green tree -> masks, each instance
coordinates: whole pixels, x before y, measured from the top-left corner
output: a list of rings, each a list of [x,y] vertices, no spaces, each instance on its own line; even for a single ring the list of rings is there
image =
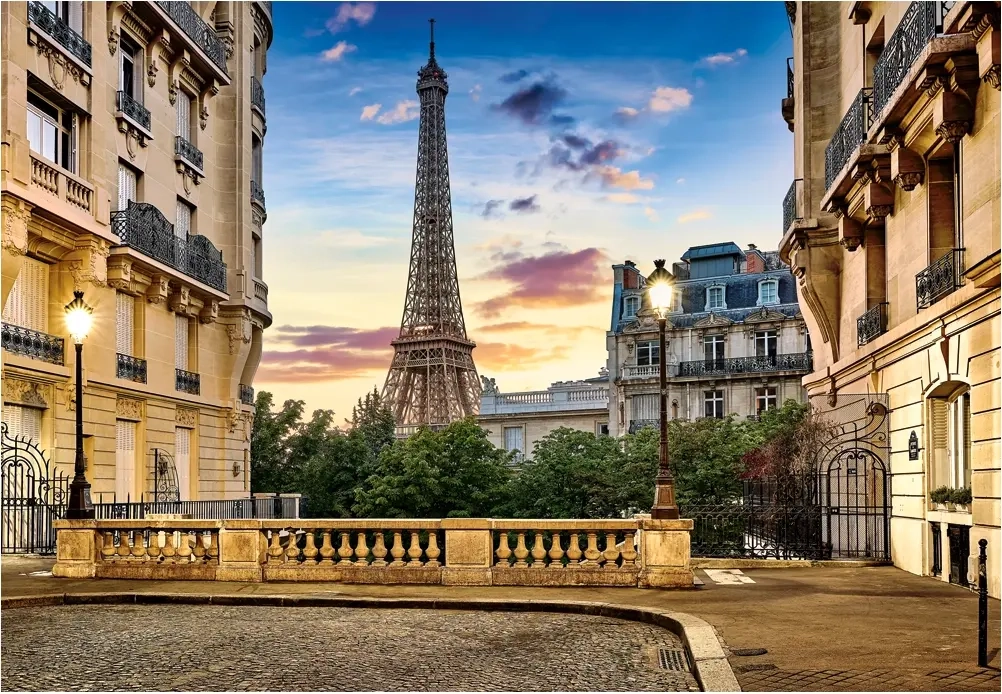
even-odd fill
[[[373,389],[372,393],[367,393],[364,399],[359,398],[358,403],[353,407],[350,425],[350,435],[361,440],[370,452],[373,463],[383,448],[394,443],[395,439],[395,423],[392,413],[383,401],[377,390]]]
[[[273,395],[263,391],[258,393],[255,404],[255,416],[252,429],[251,442],[251,492],[283,492],[294,491],[296,474],[290,464],[290,454],[289,441],[300,422],[305,405],[303,401],[287,400],[280,411],[273,411]]]
[[[627,514],[649,511],[653,505],[655,481],[659,464],[659,456],[660,434],[658,429],[646,427],[634,434],[627,434],[623,439],[624,461],[619,473],[619,485],[622,494],[621,503]]]
[[[745,469],[742,458],[749,448],[749,438],[746,424],[728,416],[724,419],[702,418],[689,423],[676,420],[669,422],[669,448],[675,479],[676,499],[680,506],[687,504],[715,503],[740,497],[742,489],[740,479]]]

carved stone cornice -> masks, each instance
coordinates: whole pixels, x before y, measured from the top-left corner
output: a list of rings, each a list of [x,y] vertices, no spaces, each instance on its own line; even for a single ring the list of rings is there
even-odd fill
[[[44,409],[49,407],[49,403],[53,401],[52,385],[5,375],[3,382],[2,392],[3,402]]]
[[[126,13],[131,11],[132,3],[130,0],[114,0],[107,3],[106,7],[107,13],[108,45],[110,54],[115,55],[119,44],[121,23]]]
[[[199,313],[199,319],[202,324],[210,324],[217,321],[219,310],[219,303],[214,299],[209,299],[202,308]]]
[[[217,82],[214,79],[209,81],[200,93],[198,102],[199,108],[199,123],[202,130],[206,129],[208,122],[209,115],[208,104],[208,100],[218,94],[219,90]]]
[[[3,220],[2,247],[5,252],[15,256],[22,256],[28,251],[28,224],[31,219],[32,204],[11,195],[3,195],[2,200],[2,214]]]
[[[147,301],[152,304],[157,305],[166,302],[170,292],[169,283],[169,277],[165,275],[154,273],[151,278],[149,285],[145,293]]]
[[[132,270],[133,264],[131,259],[126,256],[120,255],[110,256],[107,265],[107,281],[109,286],[119,291],[129,292],[132,285]]]
[[[167,307],[169,311],[184,315],[188,314],[190,298],[190,289],[186,287],[183,286],[179,287],[173,287],[167,301]]]
[[[116,418],[131,421],[143,421],[144,401],[123,396],[118,396],[116,403]]]
[[[922,183],[924,177],[925,165],[923,158],[915,152],[905,147],[899,147],[892,152],[890,160],[890,174],[894,183],[905,191],[911,191],[918,185]]]
[[[168,94],[171,105],[176,104],[177,95],[180,85],[181,74],[190,68],[190,53],[185,49],[181,49],[169,67],[168,84]]]
[[[245,309],[241,309],[236,313],[227,313],[225,317],[227,335],[229,343],[229,354],[237,354],[241,344],[250,344],[252,337],[252,323],[249,310]]]
[[[107,286],[108,259],[110,252],[110,243],[102,238],[94,236],[87,236],[77,240],[77,248],[67,256],[67,266],[74,281],[74,287],[78,289],[82,288],[84,284],[89,283],[99,287]]]
[[[195,429],[198,425],[198,410],[193,408],[188,408],[178,407],[175,411],[175,422],[177,426]]]

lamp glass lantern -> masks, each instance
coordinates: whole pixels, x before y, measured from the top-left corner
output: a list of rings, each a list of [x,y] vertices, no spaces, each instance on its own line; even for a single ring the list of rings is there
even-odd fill
[[[93,322],[93,308],[83,301],[83,291],[74,291],[74,299],[65,306],[65,318],[68,331],[76,344],[82,344],[88,335]]]

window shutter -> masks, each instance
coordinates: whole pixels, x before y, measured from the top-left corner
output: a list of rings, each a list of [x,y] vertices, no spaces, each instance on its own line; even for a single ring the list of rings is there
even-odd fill
[[[177,131],[177,135],[189,142],[191,138],[190,125],[190,117],[191,97],[184,91],[179,88],[176,101]]]
[[[948,421],[948,406],[945,400],[939,399],[931,399],[932,438],[933,446],[936,449],[948,449],[949,428]]]
[[[133,351],[134,328],[135,298],[121,292],[116,292],[116,349],[119,354],[134,356]]]
[[[188,337],[189,321],[187,316],[175,314],[175,360],[176,368],[187,371],[188,369]]]
[[[135,172],[123,164],[119,164],[118,188],[118,210],[127,210],[129,201],[136,201],[137,180]]]
[[[16,279],[11,289],[4,307],[2,316],[3,322],[15,325],[23,326],[25,321],[23,314],[24,303],[22,297],[22,293],[21,289],[24,283],[20,275]]]
[[[83,2],[79,0],[72,0],[68,3],[68,13],[67,22],[70,28],[83,35]]]
[[[178,476],[178,485],[180,500],[184,501],[189,499],[190,495],[190,477],[191,457],[190,453],[191,441],[191,430],[179,427],[175,429],[175,463]]]
[[[659,418],[659,409],[660,405],[659,398],[659,394],[645,394],[633,396],[633,408],[632,419],[637,420],[654,420]]]
[[[3,408],[3,420],[8,426],[8,434],[12,437],[26,439],[41,447],[42,410],[23,406],[6,404]]]
[[[186,239],[191,232],[191,219],[192,215],[190,206],[179,199],[177,203],[176,218],[176,222],[174,226],[175,235],[182,240]]]
[[[134,494],[135,478],[136,422],[121,420],[116,420],[116,462],[115,489],[116,501],[123,502],[131,500]]]
[[[21,269],[9,294],[3,310],[3,321],[9,323],[41,332],[47,332],[48,298],[48,265],[35,259],[23,258]]]

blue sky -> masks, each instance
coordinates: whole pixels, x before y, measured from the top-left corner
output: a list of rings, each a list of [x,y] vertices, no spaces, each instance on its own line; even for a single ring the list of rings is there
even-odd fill
[[[269,215],[264,234],[264,273],[274,317],[257,381],[259,388],[349,417],[352,402],[373,387],[382,387],[402,309],[410,242],[417,135],[416,71],[428,60],[428,17],[436,18],[436,57],[450,77],[446,109],[458,268],[465,314],[480,374],[495,377],[503,392],[545,388],[550,382],[593,376],[605,362],[613,264],[629,258],[650,272],[653,258],[677,259],[688,246],[725,240],[775,249],[780,237],[781,202],[792,177],[792,137],[779,113],[791,40],[783,3],[274,3],[275,36],[264,81],[268,116],[264,181]]]

